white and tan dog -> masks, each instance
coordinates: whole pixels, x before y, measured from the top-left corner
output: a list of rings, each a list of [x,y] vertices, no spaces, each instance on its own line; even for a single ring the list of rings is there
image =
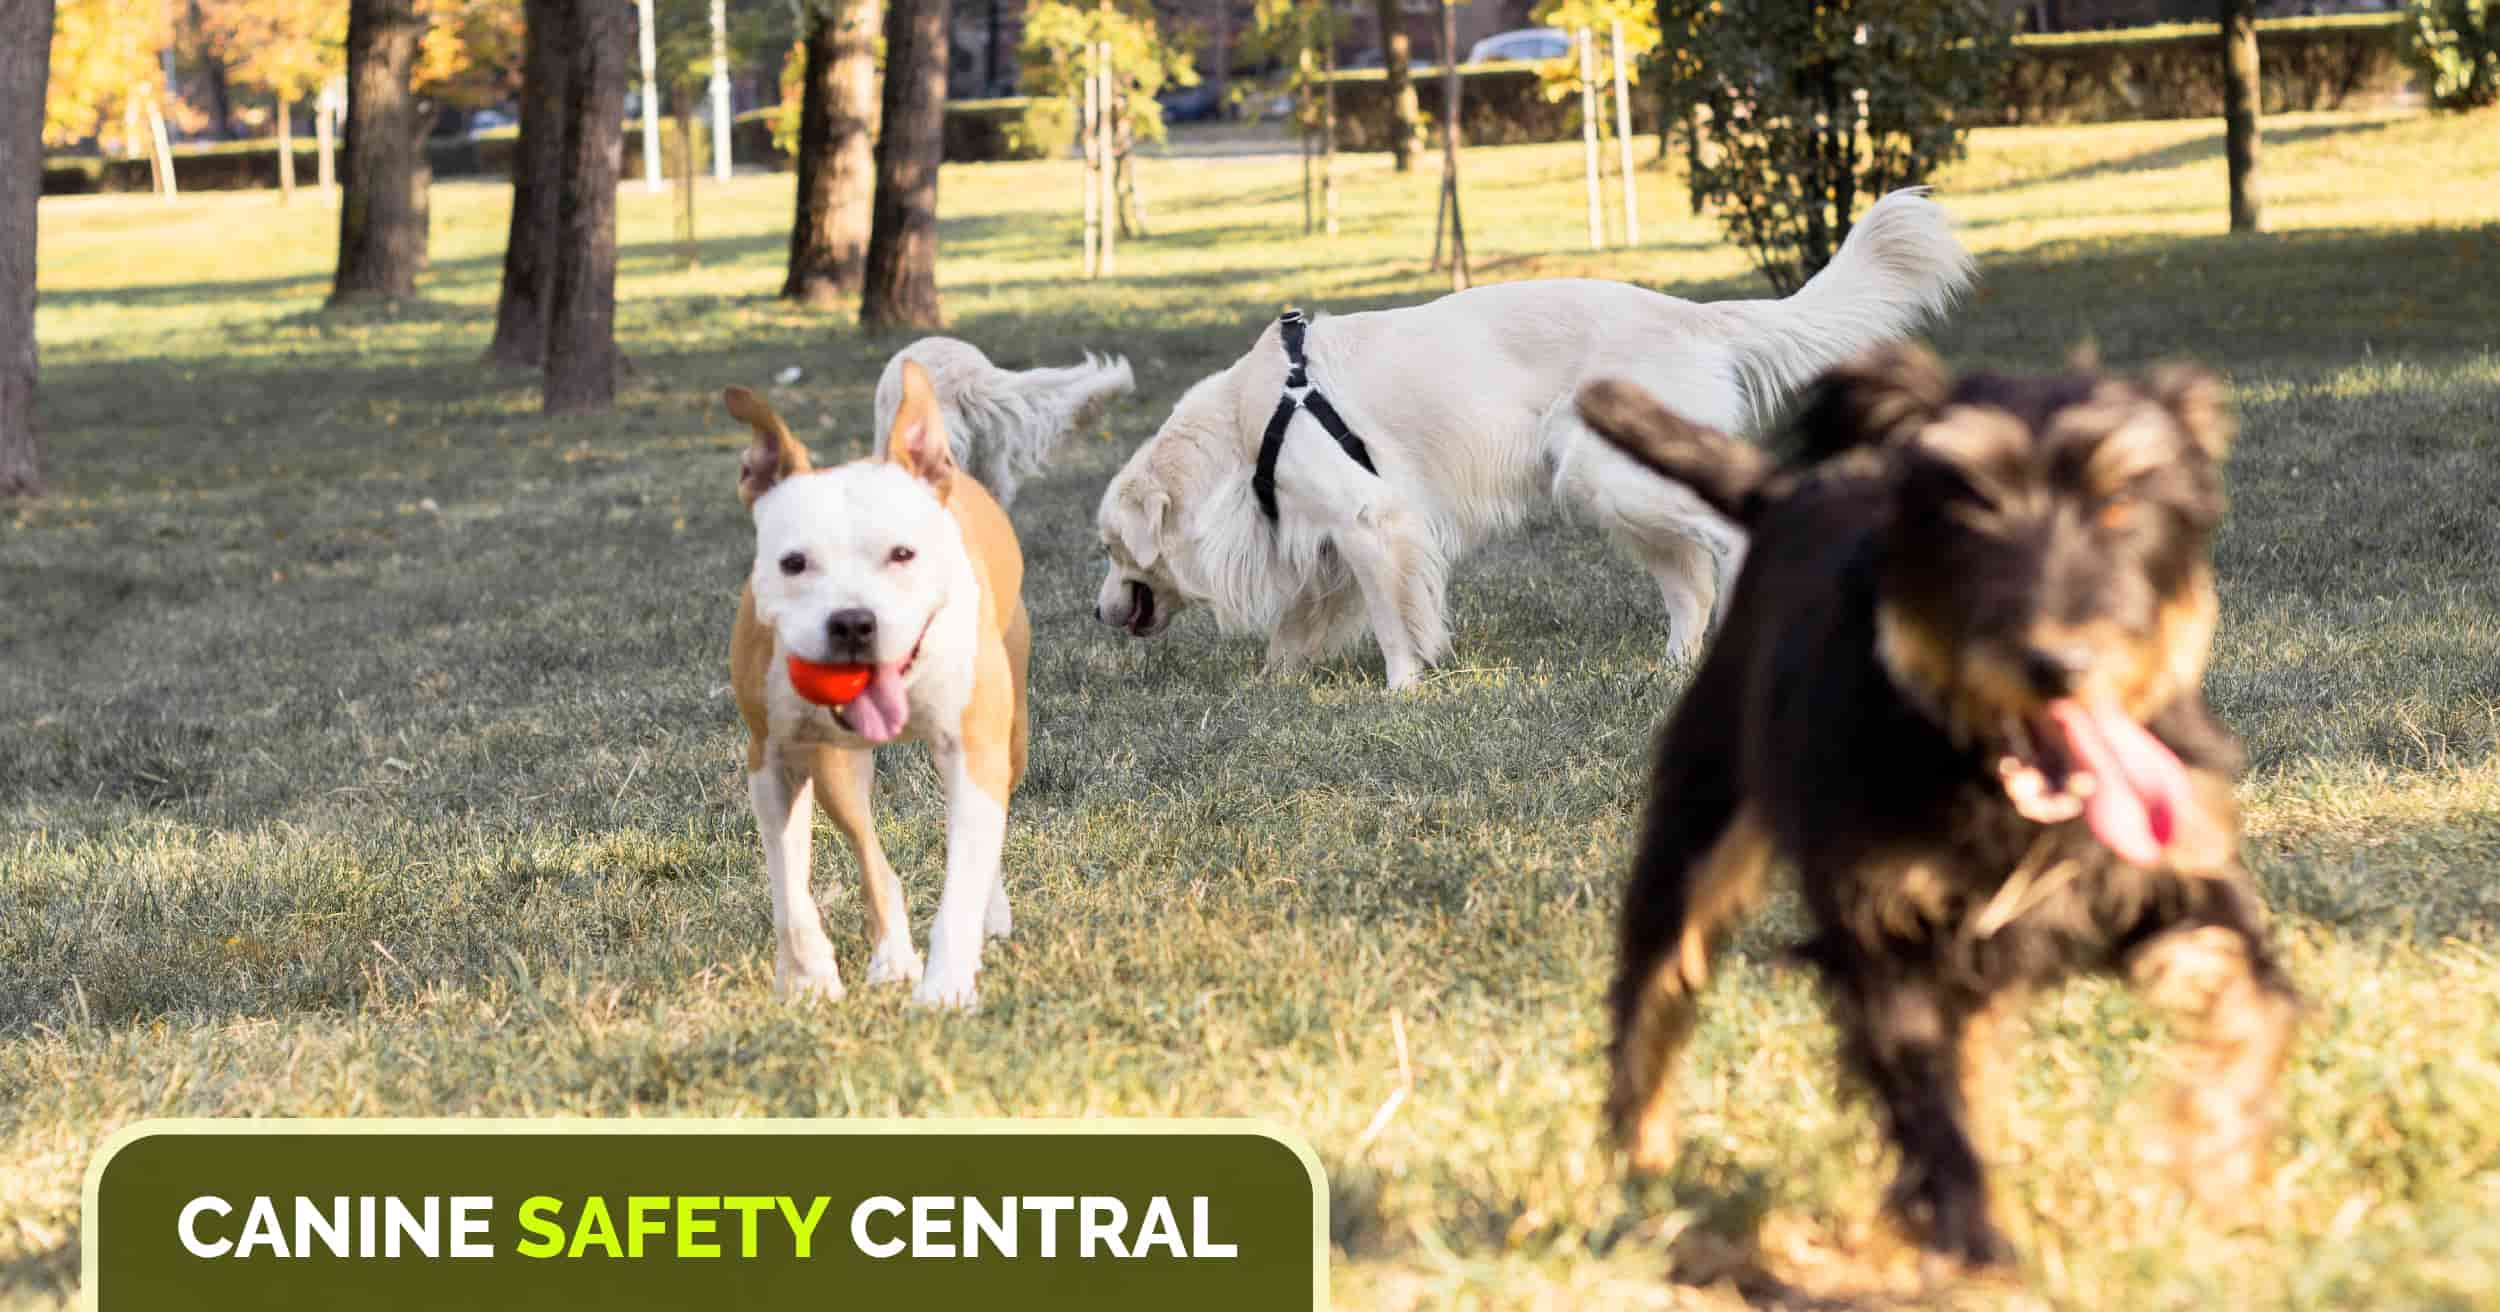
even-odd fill
[[[910,364],[926,370],[958,462],[973,474],[1002,505],[1013,505],[1021,480],[1037,475],[1069,433],[1094,421],[1114,398],[1134,391],[1134,376],[1125,357],[1087,355],[1083,364],[1018,370],[1001,369],[974,345],[952,337],[934,336],[916,340],[892,357],[880,377],[874,396],[876,431],[888,431],[902,400],[902,371]]]
[[[1095,616],[1140,638],[1161,632],[1186,605],[1207,605],[1225,631],[1268,633],[1268,668],[1287,671],[1352,643],[1367,625],[1383,650],[1389,687],[1406,688],[1447,649],[1446,577],[1464,551],[1523,520],[1540,494],[1581,511],[1650,570],[1666,603],[1672,656],[1690,659],[1735,579],[1744,537],[1680,486],[1648,477],[1586,427],[1572,405],[1580,386],[1605,377],[1633,381],[1696,423],[1736,432],[1757,426],[1817,372],[1869,346],[1907,334],[1954,300],[1973,272],[1943,210],[1916,190],[1889,194],[1861,216],[1833,261],[1790,298],[1700,304],[1619,282],[1557,279],[1485,286],[1413,307],[1319,319],[1306,330],[1309,379],[1364,445],[1378,473],[1367,472],[1306,409],[1289,420],[1275,463],[1272,521],[1253,490],[1257,453],[1289,379],[1281,330],[1272,324],[1238,363],[1194,386],[1106,488],[1097,518],[1110,561]]]
[[[757,554],[740,602],[731,645],[732,684],[748,730],[749,793],[763,844],[777,946],[776,986],[785,994],[841,997],[843,988],[812,888],[808,783],[859,862],[873,953],[865,976],[870,984],[917,980],[916,1003],[967,1008],[974,1004],[982,944],[1011,926],[1000,865],[1007,805],[1026,765],[1028,621],[1020,593],[1024,562],[1007,516],[979,483],[958,471],[926,374],[908,366],[884,455],[821,470],[766,402],[742,387],[725,393],[728,410],[755,431],[740,467],[739,493],[754,515]],[[901,886],[878,841],[871,814],[875,748],[910,738],[927,742],[947,797],[946,877],[929,940],[926,972],[913,946]],[[789,660],[872,666],[865,688],[838,710],[802,699],[793,684]]]

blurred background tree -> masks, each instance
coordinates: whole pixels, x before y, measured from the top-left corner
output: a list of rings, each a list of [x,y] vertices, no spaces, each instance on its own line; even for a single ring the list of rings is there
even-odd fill
[[[1685,83],[1688,102],[1701,108],[1692,183],[1698,200],[1712,207],[1780,295],[1790,294],[1826,265],[1846,238],[1859,209],[1892,189],[1921,183],[1962,155],[1967,128],[1991,101],[2002,61],[2010,50],[2009,21],[1991,0],[1719,0],[1692,25],[1695,76]]]
[[[292,139],[292,112],[294,104],[318,92],[323,83],[343,72],[345,65],[346,12],[333,0],[197,0],[194,7],[206,53],[216,61],[228,83],[257,89],[272,99],[280,146],[278,164],[282,199],[291,199],[296,185]]]
[[[156,94],[164,80],[161,57],[173,38],[170,10],[163,0],[58,0],[49,59],[49,89],[44,104],[44,140],[62,146],[91,139],[134,151],[138,143],[122,139],[127,130],[125,110],[134,94]]]
[[[1166,141],[1167,127],[1159,95],[1168,87],[1196,86],[1196,28],[1166,31],[1150,3],[1101,4],[1092,0],[1035,0],[1027,6],[1020,50],[1020,89],[1028,95],[1066,107],[1064,120],[1056,111],[1029,115],[1019,130],[1027,136],[1048,136],[1049,141],[1022,141],[1018,145],[1054,153],[1069,135],[1083,135],[1077,129],[1096,42],[1109,42],[1114,83],[1111,110],[1113,180],[1122,234],[1142,237],[1144,223],[1136,188],[1132,154],[1137,143]],[[1090,155],[1096,143],[1086,138],[1077,144]]]
[[[2412,0],[2406,9],[2403,47],[2407,61],[2419,72],[2435,108],[2457,111],[2500,104],[2500,0]]]

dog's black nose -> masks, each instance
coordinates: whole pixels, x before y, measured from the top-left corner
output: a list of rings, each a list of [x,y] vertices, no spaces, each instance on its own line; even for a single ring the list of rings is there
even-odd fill
[[[834,612],[828,617],[826,626],[829,639],[837,654],[856,654],[867,649],[875,637],[877,624],[874,612],[865,608],[850,608]]]
[[[2036,646],[2025,649],[2022,660],[2024,674],[2040,696],[2054,698],[2069,694],[2092,664],[2092,650],[2087,646],[2076,643],[2056,646]]]

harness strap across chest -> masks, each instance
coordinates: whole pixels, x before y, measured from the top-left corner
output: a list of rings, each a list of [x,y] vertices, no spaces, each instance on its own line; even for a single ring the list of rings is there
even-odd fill
[[[1290,366],[1284,391],[1264,431],[1251,486],[1261,511],[1272,524],[1279,518],[1275,487],[1276,464],[1287,431],[1296,412],[1308,412],[1349,456],[1368,473],[1378,474],[1364,443],[1309,378],[1304,345],[1307,321],[1299,309],[1289,309],[1279,318],[1280,336]]]

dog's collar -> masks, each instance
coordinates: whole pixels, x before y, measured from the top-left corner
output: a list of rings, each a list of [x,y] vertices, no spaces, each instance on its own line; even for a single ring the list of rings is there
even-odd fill
[[[1304,344],[1307,321],[1300,309],[1288,309],[1279,318],[1280,337],[1289,365],[1284,393],[1265,428],[1251,485],[1262,513],[1273,524],[1280,520],[1275,488],[1275,469],[1285,435],[1296,412],[1308,412],[1332,438],[1365,472],[1378,475],[1366,445],[1309,379]]]

